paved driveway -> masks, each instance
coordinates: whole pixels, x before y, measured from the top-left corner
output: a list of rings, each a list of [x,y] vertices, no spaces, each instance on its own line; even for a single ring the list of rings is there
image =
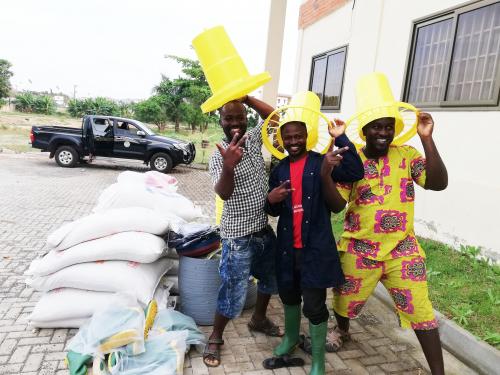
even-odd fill
[[[33,258],[45,252],[45,240],[48,234],[60,226],[63,222],[77,219],[89,213],[102,189],[116,181],[116,176],[124,170],[147,171],[142,163],[118,161],[97,161],[93,164],[71,169],[60,168],[44,154],[33,153],[21,154],[0,154],[0,286],[0,374],[68,374],[64,367],[65,345],[76,330],[58,329],[31,330],[26,324],[26,319],[41,295],[24,286],[23,273]],[[394,314],[373,298],[359,319],[352,322],[353,339],[338,353],[327,354],[327,373],[346,374],[427,374],[425,361],[412,332],[406,332],[398,328]],[[226,343],[222,353],[222,366],[209,370],[203,365],[200,355],[192,351],[185,361],[185,374],[272,374],[261,367],[262,360],[270,355],[278,339],[250,333],[246,326],[251,311],[245,311],[242,317],[228,324],[225,336]],[[180,192],[202,206],[206,214],[213,215],[214,197],[208,173],[204,170],[182,167],[172,173],[180,182]],[[445,357],[448,374],[475,374],[446,352]],[[283,325],[282,310],[278,300],[274,297],[271,301],[270,316]],[[307,374],[308,366],[304,368],[296,368],[275,370],[274,374]],[[298,352],[306,361],[310,363],[309,357]],[[307,332],[307,322],[303,320],[303,330]],[[211,327],[202,327],[208,333]]]

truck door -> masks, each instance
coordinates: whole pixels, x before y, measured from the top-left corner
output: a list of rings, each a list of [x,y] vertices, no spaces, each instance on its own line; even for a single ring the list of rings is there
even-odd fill
[[[114,145],[113,152],[116,157],[118,157],[143,160],[145,155],[148,141],[144,137],[137,134],[137,132],[141,130],[132,123],[122,120],[114,119]]]
[[[113,134],[113,124],[111,119],[105,118],[95,117],[91,118],[92,123],[93,141],[93,151],[91,148],[91,153],[96,156],[112,156],[113,150],[114,139]]]

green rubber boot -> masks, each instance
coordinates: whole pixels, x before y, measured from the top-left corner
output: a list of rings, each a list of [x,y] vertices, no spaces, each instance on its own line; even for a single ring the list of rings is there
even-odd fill
[[[310,334],[311,338],[312,354],[312,364],[311,368],[310,375],[325,375],[325,344],[327,333],[327,321],[326,321],[316,325],[309,323]]]
[[[285,354],[289,354],[295,347],[299,342],[299,338],[301,315],[301,305],[284,305],[285,323],[285,333],[283,337],[282,342],[273,350],[273,355],[277,357]]]

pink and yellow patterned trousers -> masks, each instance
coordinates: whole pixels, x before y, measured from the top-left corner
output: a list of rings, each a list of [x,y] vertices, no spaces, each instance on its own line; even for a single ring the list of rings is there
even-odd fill
[[[413,256],[405,256],[383,261],[377,261],[347,252],[340,252],[341,265],[346,278],[346,283],[340,288],[334,290],[333,308],[337,314],[350,318],[356,318],[380,280],[390,294],[395,304],[401,327],[419,330],[427,330],[437,328],[438,326],[428,294],[428,289],[426,277],[425,259],[419,255]]]

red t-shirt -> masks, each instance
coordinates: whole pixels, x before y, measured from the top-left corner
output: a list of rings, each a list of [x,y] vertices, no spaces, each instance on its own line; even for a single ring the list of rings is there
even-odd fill
[[[302,178],[305,165],[307,158],[307,156],[295,162],[290,162],[290,182],[292,190],[291,195],[293,215],[293,244],[294,248],[303,248],[301,233],[302,229],[303,207],[302,206]]]

